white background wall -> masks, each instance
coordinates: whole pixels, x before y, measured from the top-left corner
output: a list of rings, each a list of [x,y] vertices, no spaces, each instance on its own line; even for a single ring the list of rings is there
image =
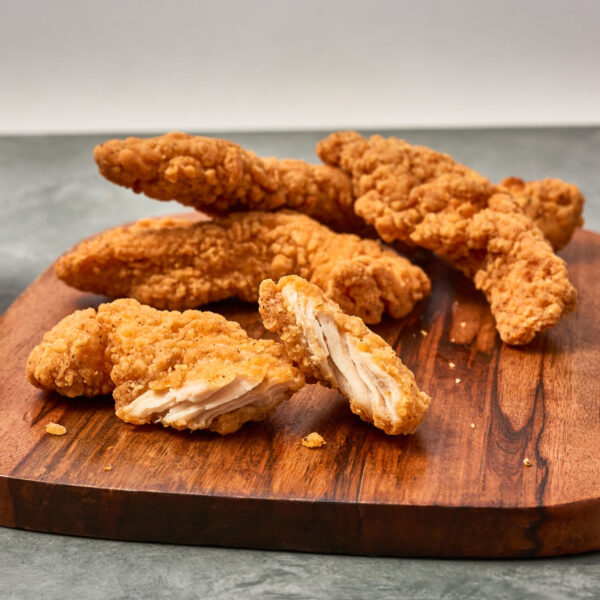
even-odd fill
[[[414,0],[403,2],[372,0],[216,0],[212,2],[145,0],[0,0],[0,133],[23,132],[205,130],[461,125],[600,124],[600,0]]]

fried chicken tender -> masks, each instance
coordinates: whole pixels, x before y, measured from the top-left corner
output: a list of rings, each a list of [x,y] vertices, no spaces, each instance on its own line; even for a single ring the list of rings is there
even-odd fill
[[[134,424],[158,423],[178,429],[208,429],[223,434],[233,433],[247,421],[260,420],[275,410],[276,406],[304,384],[304,378],[289,361],[282,345],[269,340],[250,339],[240,326],[215,313],[194,311],[159,311],[129,298],[100,305],[97,311],[91,308],[68,315],[45,335],[41,344],[34,348],[27,361],[26,372],[29,381],[37,387],[71,397],[82,395],[91,396],[113,392],[117,417]]]
[[[260,287],[259,309],[265,326],[268,330],[279,334],[290,357],[306,375],[339,390],[350,402],[350,409],[363,420],[373,424],[390,435],[414,433],[424,418],[430,402],[429,396],[419,390],[412,372],[405,366],[392,348],[380,337],[368,329],[360,318],[346,315],[335,302],[327,298],[319,288],[299,277],[291,275],[284,277],[276,284],[271,280],[265,280]]]
[[[234,296],[249,302],[257,302],[259,284],[263,279],[280,277],[287,274],[298,274],[319,286],[348,312],[359,316],[369,323],[379,323],[385,310],[396,319],[405,315],[430,291],[430,282],[423,271],[376,240],[364,240],[351,234],[337,234],[307,216],[289,210],[274,213],[258,212],[237,213],[211,222],[191,222],[185,219],[147,219],[130,226],[118,227],[82,244],[56,263],[56,275],[68,284],[82,290],[117,297],[131,297],[158,308],[185,309]]]
[[[353,201],[350,180],[343,171],[322,165],[313,165],[300,160],[282,160],[261,157],[228,140],[201,137],[175,132],[149,139],[129,138],[122,140],[111,140],[95,148],[94,155],[101,174],[110,181],[159,200],[176,200],[183,204],[211,214],[222,214],[239,210],[274,210],[285,207],[300,211],[336,228],[361,225],[352,209]]]
[[[489,302],[502,340],[511,344],[524,344],[532,340],[536,333],[552,326],[576,306],[577,293],[569,281],[565,262],[554,254],[550,244],[522,207],[526,202],[523,197],[510,191],[514,182],[499,188],[481,175],[454,161],[451,157],[420,146],[413,146],[402,140],[377,136],[366,139],[354,132],[337,132],[318,143],[316,152],[329,165],[342,168],[352,176],[356,213],[375,228],[384,241],[398,240],[434,251],[474,280],[476,287],[484,292]],[[560,205],[558,200],[553,203],[531,202],[528,211],[538,214],[541,205]],[[558,244],[564,240],[555,237],[550,227],[548,231]],[[539,185],[527,188],[528,193],[543,187]],[[574,195],[572,190],[563,197]]]

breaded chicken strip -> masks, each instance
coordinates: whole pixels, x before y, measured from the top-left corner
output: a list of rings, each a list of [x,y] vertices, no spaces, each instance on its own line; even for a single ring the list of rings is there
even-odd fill
[[[257,302],[259,282],[267,278],[278,278],[287,274],[298,274],[319,286],[348,312],[359,316],[369,323],[379,323],[384,311],[396,318],[406,315],[430,290],[430,282],[423,271],[377,241],[362,239],[354,235],[334,233],[325,226],[304,215],[289,210],[274,213],[256,212],[239,213],[209,222],[191,222],[185,219],[165,219],[143,220],[131,226],[116,228],[82,244],[56,262],[56,272],[59,278],[75,288],[114,297],[131,297],[158,308],[185,309],[234,296],[246,301]]]
[[[285,276],[277,284],[267,279],[260,286],[259,308],[265,327],[270,331],[278,333],[285,345],[287,353],[306,375],[328,384],[342,393],[350,402],[350,409],[363,420],[373,424],[390,435],[414,433],[424,418],[431,399],[418,388],[413,374],[401,361],[392,348],[380,337],[368,329],[359,318],[346,315],[336,303],[327,298],[319,288],[296,276]]]
[[[304,378],[288,360],[282,345],[269,340],[250,339],[240,326],[215,313],[194,311],[159,311],[130,299],[122,299],[99,307],[76,312],[60,321],[30,353],[25,371],[30,382],[41,389],[54,390],[67,397],[113,393],[117,417],[134,424],[158,423],[178,429],[208,429],[223,434],[233,433],[248,421],[261,419],[273,412],[276,406],[304,384]]]
[[[509,344],[524,344],[532,340],[536,333],[552,326],[576,305],[577,293],[569,281],[565,262],[553,253],[550,243],[521,208],[522,201],[505,188],[499,188],[484,177],[453,160],[450,156],[394,138],[385,139],[377,135],[367,140],[355,132],[338,132],[317,144],[317,152],[326,163],[343,169],[351,175],[354,188],[356,213],[374,226],[384,241],[398,240],[434,251],[474,280],[476,287],[484,292],[490,303],[501,338]]]
[[[110,181],[159,200],[174,200],[211,214],[221,214],[239,210],[274,210],[284,207],[295,209],[336,228],[361,225],[352,209],[352,196],[350,180],[341,170],[322,165],[313,165],[300,160],[282,160],[260,157],[228,140],[200,137],[175,132],[149,139],[129,138],[122,140],[111,140],[95,148],[94,155],[101,174]]]

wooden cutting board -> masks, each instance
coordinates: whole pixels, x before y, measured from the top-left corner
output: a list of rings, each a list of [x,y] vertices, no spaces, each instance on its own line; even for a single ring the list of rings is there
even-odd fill
[[[133,427],[115,418],[111,398],[68,399],[32,388],[24,377],[25,358],[47,329],[73,310],[96,305],[104,299],[77,292],[58,281],[50,267],[14,303],[0,320],[0,525],[34,530],[108,538],[275,549],[406,556],[522,557],[581,552],[600,548],[600,235],[581,231],[563,253],[581,298],[577,311],[524,348],[501,345],[482,296],[467,279],[424,252],[415,256],[433,279],[433,294],[402,321],[387,320],[373,329],[391,343],[433,400],[427,418],[416,436],[389,437],[356,418],[338,393],[315,385],[305,387],[264,423],[248,424],[232,436],[174,431],[157,426]],[[255,338],[265,334],[255,306],[227,300],[209,307],[241,323]],[[314,451],[301,446],[301,438],[313,430],[323,435],[328,445]],[[68,433],[60,437],[46,435],[45,426],[50,420],[65,425]]]

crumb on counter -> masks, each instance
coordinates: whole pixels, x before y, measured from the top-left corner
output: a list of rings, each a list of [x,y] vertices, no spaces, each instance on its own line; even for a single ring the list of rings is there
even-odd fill
[[[462,381],[461,380],[460,378],[456,378],[455,381],[456,384],[458,384]]]
[[[523,464],[527,467],[531,467],[532,465],[532,463],[529,458],[525,457],[523,460]]]
[[[326,443],[324,439],[321,435],[316,432],[313,432],[308,435],[302,439],[302,445],[308,448],[317,448],[326,445]]]
[[[113,468],[112,465],[108,465],[104,467],[104,471],[112,471]]]
[[[61,425],[56,423],[51,422],[46,425],[46,433],[59,436],[64,435],[67,431],[65,427]]]
[[[451,361],[448,363],[450,368],[455,368],[456,364],[453,362]]]
[[[429,334],[428,333],[427,331],[422,329],[420,332],[420,334],[424,337],[425,337]]]

